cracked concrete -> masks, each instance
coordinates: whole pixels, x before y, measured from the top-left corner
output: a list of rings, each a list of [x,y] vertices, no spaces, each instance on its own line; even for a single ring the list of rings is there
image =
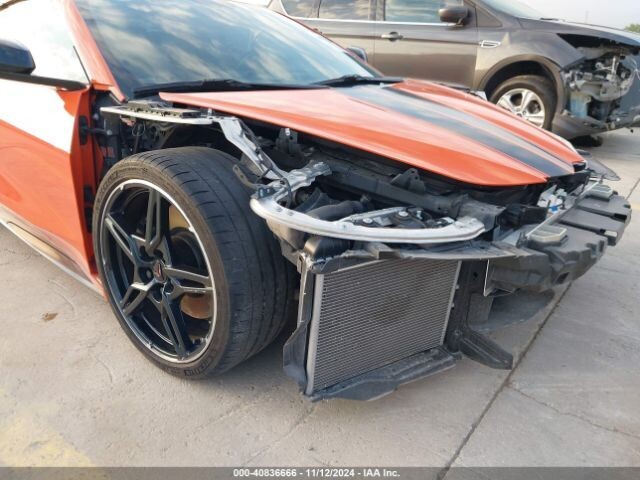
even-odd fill
[[[194,383],[168,376],[145,360],[126,338],[104,301],[48,263],[0,227],[0,414],[0,465],[205,466],[268,465],[431,466],[441,468],[441,477],[451,478],[450,465],[482,466],[583,465],[619,466],[640,464],[640,329],[636,298],[640,285],[640,224],[635,220],[620,247],[610,250],[605,260],[570,289],[555,292],[543,310],[531,318],[533,297],[503,299],[498,314],[511,316],[514,324],[493,336],[516,355],[519,364],[513,372],[495,371],[465,359],[452,371],[405,386],[392,395],[368,404],[338,400],[311,404],[301,398],[296,385],[281,370],[283,338],[256,357],[223,376]],[[618,189],[640,206],[640,174],[639,137],[615,132],[595,154],[623,176]]]
[[[628,436],[633,439],[640,440],[640,436],[625,432],[615,428],[610,428],[604,425],[599,424],[588,418],[572,412],[563,411],[551,404],[544,402],[532,395],[527,394],[511,385],[509,385],[505,388],[512,390],[529,399],[543,406],[551,409],[561,415],[565,415],[583,421],[596,428],[607,430],[613,433],[616,433]]]
[[[640,322],[640,310],[637,304],[637,295],[640,288],[639,222],[635,219],[628,228],[623,241],[606,256],[589,274],[575,282],[549,318],[504,388],[497,395],[486,416],[462,449],[454,466],[640,466]],[[616,152],[610,145],[633,145],[637,152],[638,138],[624,133],[612,134],[602,150],[597,149],[593,152],[623,176],[623,181],[615,186],[635,205],[640,198],[640,158],[630,160],[626,152]]]

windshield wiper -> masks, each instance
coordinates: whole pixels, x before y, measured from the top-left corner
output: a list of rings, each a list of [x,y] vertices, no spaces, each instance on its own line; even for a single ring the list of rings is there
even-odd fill
[[[341,86],[349,86],[363,84],[398,83],[404,79],[397,77],[369,77],[358,75],[346,75],[337,78],[308,84],[286,84],[252,83],[231,79],[207,79],[192,81],[146,85],[133,89],[133,98],[143,98],[157,95],[161,92],[176,93],[215,92],[228,91],[261,90],[314,89]]]
[[[316,82],[315,85],[328,86],[334,87],[351,86],[365,84],[401,83],[404,79],[400,77],[390,77],[382,76],[376,77],[372,76],[350,75],[345,75],[337,78]]]
[[[215,92],[228,91],[259,90],[276,90],[309,89],[322,88],[322,86],[316,84],[308,85],[286,84],[250,83],[232,79],[207,79],[195,81],[178,82],[148,85],[133,89],[133,98],[143,98],[157,95],[161,92],[174,93]]]

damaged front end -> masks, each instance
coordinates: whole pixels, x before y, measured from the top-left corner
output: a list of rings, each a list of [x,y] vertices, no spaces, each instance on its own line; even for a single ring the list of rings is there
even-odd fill
[[[573,281],[592,267],[609,247],[618,243],[632,214],[628,202],[605,183],[597,165],[542,185],[498,190],[465,188],[423,178],[419,171],[412,169],[393,174],[380,165],[368,171],[366,158],[354,163],[345,157],[317,149],[308,156],[307,166],[281,173],[279,179],[259,187],[250,204],[254,212],[264,219],[281,242],[284,255],[297,264],[302,277],[297,329],[284,347],[285,371],[298,382],[305,395],[315,400],[334,397],[368,400],[389,393],[402,384],[453,367],[462,354],[493,368],[511,369],[513,357],[479,331],[488,320],[494,297],[522,290],[543,291]]]
[[[554,131],[565,137],[569,138],[640,125],[640,50],[636,47],[627,46],[593,38],[565,34],[564,39],[573,45],[583,57],[581,61],[564,69],[561,74],[567,96],[564,111],[555,120]]]
[[[559,176],[541,174],[532,184],[481,186],[444,176],[337,142],[263,122],[253,121],[205,110],[178,108],[157,102],[140,102],[101,108],[102,114],[119,118],[134,131],[135,122],[144,122],[143,132],[163,131],[162,145],[170,144],[171,136],[200,135],[202,146],[226,148],[239,162],[233,167],[239,181],[255,191],[250,201],[251,209],[264,220],[279,240],[283,255],[299,269],[301,280],[297,328],[284,347],[285,369],[311,400],[335,397],[369,400],[391,392],[401,384],[450,368],[464,355],[493,368],[511,369],[513,357],[484,335],[494,298],[520,291],[545,291],[579,278],[601,258],[607,247],[618,243],[632,214],[629,204],[603,181],[616,179],[614,173],[592,158],[565,151],[572,163],[565,163]],[[497,167],[479,157],[475,168],[497,172]],[[514,163],[514,167],[528,169],[526,163]],[[526,156],[530,150],[509,150]]]

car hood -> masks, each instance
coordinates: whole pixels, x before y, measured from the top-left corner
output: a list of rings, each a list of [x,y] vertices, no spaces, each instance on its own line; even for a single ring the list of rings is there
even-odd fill
[[[202,93],[161,93],[161,98],[171,102],[210,109],[291,129],[398,161],[414,167],[469,184],[488,186],[509,186],[545,183],[550,178],[574,173],[574,164],[584,160],[562,140],[473,95],[427,82],[410,80],[395,85],[371,85],[342,88]]]
[[[581,35],[605,39],[622,45],[626,45],[635,48],[640,48],[640,35],[628,31],[602,26],[569,22],[561,20],[544,20],[520,19],[523,28],[542,31],[547,31],[559,34],[577,35]]]

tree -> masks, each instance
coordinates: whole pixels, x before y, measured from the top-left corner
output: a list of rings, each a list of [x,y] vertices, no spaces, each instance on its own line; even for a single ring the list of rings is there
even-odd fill
[[[631,32],[640,33],[640,24],[636,23],[634,23],[629,25],[624,29]]]

